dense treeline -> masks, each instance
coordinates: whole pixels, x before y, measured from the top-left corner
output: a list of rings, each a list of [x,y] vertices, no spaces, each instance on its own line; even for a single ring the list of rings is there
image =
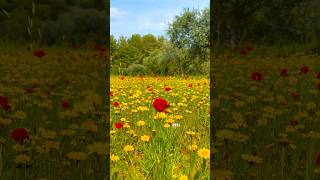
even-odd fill
[[[122,37],[115,39],[111,34],[110,41],[110,50],[112,65],[112,72],[116,74],[143,75],[143,74],[154,75],[178,75],[203,74],[209,74],[209,47],[210,15],[209,7],[202,10],[192,9],[194,10],[184,9],[182,13],[176,16],[172,23],[168,26],[167,33],[168,37],[166,38],[162,36],[156,37],[154,35],[150,34],[142,36],[138,34],[133,34],[130,38]]]
[[[213,10],[213,27],[212,25],[214,43],[214,47],[222,47],[221,49],[228,47],[233,49],[246,42],[253,42],[260,45],[279,45],[286,46],[292,44],[304,44],[313,43],[315,47],[319,47],[320,33],[320,0],[236,0],[222,1],[214,0],[212,4]]]
[[[107,28],[106,0],[22,0],[0,0],[0,39],[21,43],[26,42],[34,42],[49,45],[55,44],[72,43],[79,44],[92,41],[101,44],[106,44]]]

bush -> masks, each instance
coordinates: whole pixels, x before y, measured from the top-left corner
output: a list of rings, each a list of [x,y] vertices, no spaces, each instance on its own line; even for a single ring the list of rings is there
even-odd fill
[[[142,75],[146,75],[147,73],[145,66],[141,64],[131,64],[130,66],[129,64],[128,70],[128,74],[133,76]]]

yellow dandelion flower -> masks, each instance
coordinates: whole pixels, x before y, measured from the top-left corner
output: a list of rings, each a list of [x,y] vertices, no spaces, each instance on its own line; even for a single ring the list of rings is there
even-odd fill
[[[199,149],[197,153],[198,153],[198,156],[204,159],[209,159],[210,157],[210,150],[206,148],[202,148],[204,149]]]
[[[21,111],[16,111],[13,115],[14,118],[19,119],[25,119],[27,116],[25,112]]]
[[[113,161],[117,161],[121,159],[117,156],[113,154],[110,156],[110,160]]]
[[[53,141],[49,140],[43,143],[45,144],[42,145],[45,150],[50,151],[50,149],[59,149],[59,147],[60,143],[58,142]]]
[[[130,128],[130,125],[127,123],[126,123],[122,126],[125,128]]]
[[[165,123],[163,127],[168,128],[170,127],[170,124],[166,123],[166,125]]]
[[[96,153],[99,155],[103,155],[107,153],[107,145],[103,143],[99,142],[97,142],[93,144],[89,144],[87,147],[87,148],[89,152],[89,154]]]
[[[134,147],[131,145],[128,145],[124,146],[123,150],[126,152],[129,152],[134,151]]]
[[[194,144],[193,145],[189,145],[188,148],[188,149],[193,151],[197,150],[198,146]]]
[[[180,120],[184,117],[181,115],[175,115],[174,118],[178,120]]]
[[[168,123],[172,123],[176,122],[172,119],[169,119],[165,121]]]
[[[57,132],[53,130],[48,130],[48,131],[42,128],[39,128],[39,131],[41,135],[42,136],[47,139],[53,139],[57,136]]]
[[[68,152],[66,156],[70,159],[82,161],[82,160],[86,160],[88,157],[88,155],[86,153],[82,152]]]
[[[25,164],[29,163],[31,159],[28,155],[24,154],[20,154],[16,157],[15,162],[18,163]]]
[[[185,133],[192,136],[196,135],[196,133],[192,131],[188,131]]]
[[[144,126],[145,125],[145,121],[140,120],[140,121],[137,122],[137,125],[140,126]]]
[[[151,137],[147,135],[144,135],[140,137],[140,140],[147,142],[149,142],[151,138]]]
[[[12,121],[13,120],[9,119],[0,118],[0,125],[8,125],[12,123]]]
[[[188,180],[188,176],[184,175],[183,175],[179,177],[179,180]]]
[[[167,114],[163,112],[159,112],[159,114],[158,112],[154,118],[155,119],[165,119],[167,116]]]

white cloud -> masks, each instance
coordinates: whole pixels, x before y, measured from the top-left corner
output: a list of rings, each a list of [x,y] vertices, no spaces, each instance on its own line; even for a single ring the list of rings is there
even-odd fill
[[[110,9],[110,18],[120,18],[124,16],[126,12],[124,11],[120,11],[119,9],[112,7]]]
[[[146,30],[164,30],[168,27],[168,23],[162,22],[158,22],[149,20],[145,20],[142,24],[142,28]]]

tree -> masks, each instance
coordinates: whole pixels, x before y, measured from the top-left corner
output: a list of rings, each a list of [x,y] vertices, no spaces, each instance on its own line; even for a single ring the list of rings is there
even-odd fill
[[[210,12],[208,8],[201,11],[193,9],[193,10],[188,9],[184,9],[182,14],[180,16],[176,16],[172,23],[170,24],[167,32],[170,38],[170,42],[176,47],[180,49],[185,49],[188,53],[190,64],[196,68],[199,68],[202,63],[208,60],[209,54],[209,43],[210,21]]]

